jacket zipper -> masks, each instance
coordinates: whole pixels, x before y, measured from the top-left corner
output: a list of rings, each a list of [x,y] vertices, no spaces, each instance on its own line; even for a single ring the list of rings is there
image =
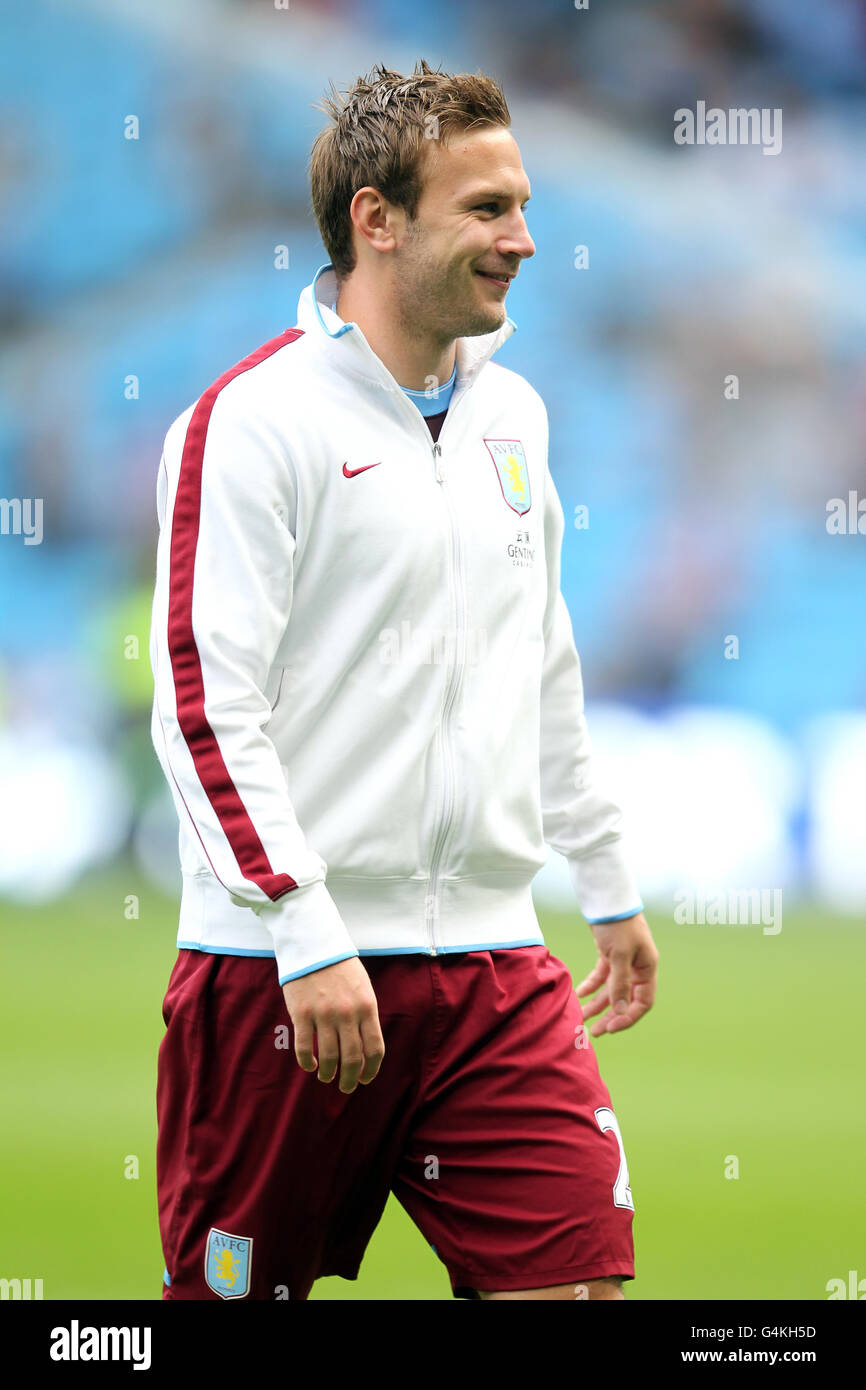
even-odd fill
[[[445,733],[463,676],[462,648],[463,624],[463,600],[462,571],[458,529],[443,470],[441,444],[436,440],[432,445],[436,481],[442,486],[450,523],[450,569],[454,576],[455,622],[454,656],[451,664],[439,732],[445,772],[442,814],[434,837],[426,897],[425,922],[429,943],[428,954],[435,956],[442,952],[437,942],[434,923],[436,915],[436,894],[439,867],[453,820],[456,780],[453,770],[453,756]],[[417,408],[404,396],[406,407],[417,417]],[[421,425],[430,441],[429,430],[422,418]],[[454,403],[453,399],[448,414],[453,412]]]
[[[463,585],[459,534],[442,467],[442,447],[437,441],[433,446],[437,482],[442,485],[450,522],[450,566],[453,577],[455,623],[453,659],[443,709],[440,731],[445,775],[442,813],[434,843],[431,861],[427,898],[428,908],[428,926],[431,956],[438,953],[434,923],[437,901],[438,870],[452,824],[455,806],[456,778],[454,770],[453,752],[446,732],[452,715],[463,674]]]

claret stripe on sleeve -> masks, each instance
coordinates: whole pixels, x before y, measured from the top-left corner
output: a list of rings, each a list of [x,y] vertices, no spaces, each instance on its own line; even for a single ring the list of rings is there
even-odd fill
[[[254,882],[272,901],[298,886],[288,874],[275,874],[260,839],[227,768],[216,737],[206,717],[203,674],[193,629],[193,580],[200,519],[204,449],[210,416],[220,391],[237,376],[249,370],[304,334],[302,329],[288,329],[224,372],[200,398],[189,421],[182,455],[171,531],[168,621],[168,645],[175,688],[178,722],[191,754],[197,774],[244,876]]]

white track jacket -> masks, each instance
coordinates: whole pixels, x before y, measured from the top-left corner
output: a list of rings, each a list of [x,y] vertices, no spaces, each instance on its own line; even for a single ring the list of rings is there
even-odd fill
[[[218,953],[275,957],[280,984],[353,955],[454,952],[544,944],[530,888],[551,847],[567,857],[578,903],[588,921],[626,918],[642,908],[623,850],[619,809],[594,786],[579,661],[559,579],[564,516],[547,463],[548,423],[542,399],[523,377],[489,359],[517,327],[510,319],[490,335],[458,339],[456,387],[436,445],[420,412],[353,324],[335,315],[336,276],[324,265],[300,296],[297,324],[222,374],[168,430],[157,483],[159,536],[150,648],[155,687],[151,735],[178,812],[182,889],[177,946]]]

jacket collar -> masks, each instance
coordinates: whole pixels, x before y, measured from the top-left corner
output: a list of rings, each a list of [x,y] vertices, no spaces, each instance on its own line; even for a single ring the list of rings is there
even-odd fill
[[[357,323],[345,323],[331,308],[337,296],[336,274],[331,263],[326,263],[318,269],[312,282],[301,293],[298,305],[297,324],[321,346],[336,366],[388,391],[403,391],[401,387],[369,345]],[[470,387],[483,367],[498,349],[517,329],[516,323],[507,317],[505,323],[492,333],[473,337],[464,337],[456,339],[457,387],[452,401]]]

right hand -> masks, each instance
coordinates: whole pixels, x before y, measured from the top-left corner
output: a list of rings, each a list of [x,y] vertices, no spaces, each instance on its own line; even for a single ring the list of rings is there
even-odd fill
[[[358,1084],[368,1085],[377,1074],[385,1054],[384,1041],[379,1021],[376,997],[368,974],[358,957],[351,957],[288,982],[282,986],[286,1005],[293,1025],[296,1059],[303,1070],[310,1072],[317,1070],[319,1081],[331,1082],[340,1066],[339,1090],[347,1094],[353,1092]],[[318,1060],[314,1055],[314,1034],[318,1040]]]

